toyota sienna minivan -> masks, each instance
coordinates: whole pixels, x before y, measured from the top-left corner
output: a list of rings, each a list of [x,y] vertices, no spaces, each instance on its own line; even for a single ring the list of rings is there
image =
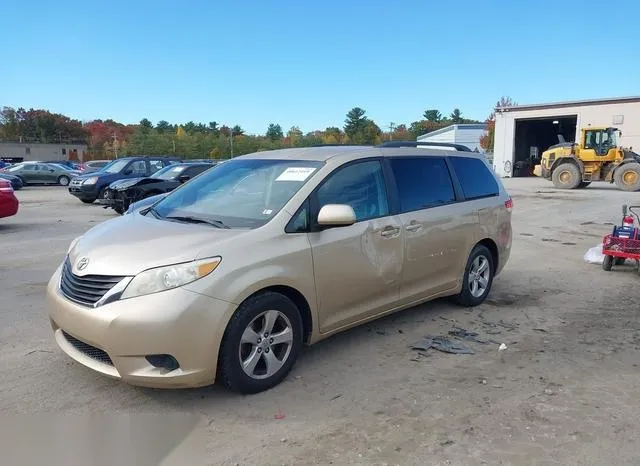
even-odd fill
[[[343,330],[436,298],[450,297],[463,306],[477,306],[487,298],[494,280],[510,257],[512,200],[482,154],[467,151],[406,147],[325,146],[260,152],[238,157],[199,175],[150,206],[97,225],[71,243],[65,258],[48,283],[47,296],[55,341],[68,356],[97,372],[135,385],[153,387],[197,387],[219,382],[240,393],[255,393],[275,386],[288,375],[304,344],[312,344]]]

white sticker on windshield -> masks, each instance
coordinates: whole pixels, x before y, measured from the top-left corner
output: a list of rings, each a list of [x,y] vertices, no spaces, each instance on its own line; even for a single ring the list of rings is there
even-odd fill
[[[317,169],[312,167],[290,167],[285,170],[277,177],[275,181],[304,181]]]

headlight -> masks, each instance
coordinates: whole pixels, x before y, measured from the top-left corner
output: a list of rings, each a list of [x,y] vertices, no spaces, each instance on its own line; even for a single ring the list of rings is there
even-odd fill
[[[125,299],[154,293],[176,288],[195,281],[204,277],[213,272],[221,262],[221,256],[187,263],[171,265],[147,270],[135,276],[131,281],[122,294],[121,299]]]
[[[77,237],[73,240],[72,241],[69,246],[67,252],[68,255],[74,247],[75,247],[79,240],[80,240],[81,236],[80,236],[78,237]]]
[[[90,177],[83,181],[82,185],[93,185],[97,183],[98,177]]]

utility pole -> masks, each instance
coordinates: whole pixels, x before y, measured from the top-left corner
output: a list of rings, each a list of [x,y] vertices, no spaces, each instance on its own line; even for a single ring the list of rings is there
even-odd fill
[[[230,127],[230,135],[231,153],[231,158],[235,157],[234,156],[233,141],[233,129],[234,128]]]
[[[116,159],[118,158],[117,139],[117,134],[118,133],[114,132],[113,137],[113,142],[114,154]]]

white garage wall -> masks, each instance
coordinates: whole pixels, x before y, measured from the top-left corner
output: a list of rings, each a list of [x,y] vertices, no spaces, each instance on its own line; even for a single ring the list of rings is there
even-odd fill
[[[542,118],[570,115],[577,115],[576,137],[579,137],[579,130],[589,125],[594,126],[613,126],[618,128],[623,132],[619,143],[625,147],[632,147],[636,152],[640,152],[640,101],[636,102],[604,103],[593,103],[581,105],[566,105],[550,108],[532,108],[519,110],[518,106],[503,112],[496,112],[496,122],[493,165],[498,175],[505,177],[512,175],[504,169],[508,161],[513,168],[515,126],[515,119]]]

